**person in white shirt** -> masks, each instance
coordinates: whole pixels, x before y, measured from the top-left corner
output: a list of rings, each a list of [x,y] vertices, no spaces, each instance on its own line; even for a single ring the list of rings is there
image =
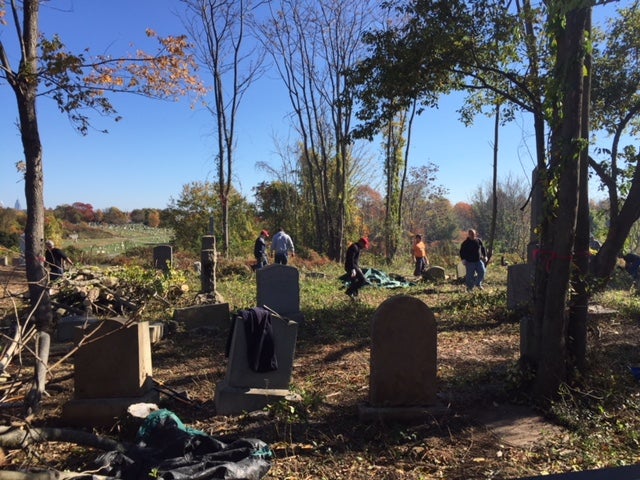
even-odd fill
[[[274,261],[278,264],[287,265],[289,253],[293,256],[295,256],[295,249],[291,237],[285,232],[283,228],[280,228],[278,232],[272,237],[272,250],[274,253]]]

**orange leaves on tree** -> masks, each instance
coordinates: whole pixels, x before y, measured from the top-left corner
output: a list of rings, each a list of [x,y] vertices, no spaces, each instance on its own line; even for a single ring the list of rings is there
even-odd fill
[[[193,57],[189,52],[190,45],[187,41],[186,36],[169,36],[165,38],[157,37],[153,31],[147,29],[147,36],[156,37],[159,43],[159,51],[152,55],[140,50],[131,57],[114,59],[110,57],[100,56],[96,58],[96,62],[92,65],[93,71],[84,77],[86,85],[99,86],[109,90],[125,90],[151,97],[166,98],[176,98],[189,94],[203,95],[206,91],[196,74],[197,66]]]
[[[206,90],[197,76],[197,64],[190,50],[191,46],[185,36],[169,36],[161,39],[151,30],[147,30],[147,36],[156,38],[158,42],[157,52],[153,54],[138,51],[133,55],[116,58],[106,55],[88,57],[88,49],[78,55],[67,52],[64,45],[56,35],[51,39],[41,38],[40,45],[41,49],[39,73],[45,92],[57,102],[60,110],[66,113],[81,133],[87,133],[89,124],[88,118],[80,111],[84,108],[94,109],[104,114],[111,115],[117,113],[106,94],[113,92],[128,92],[153,98],[174,99],[187,95],[193,95],[195,101],[205,94]]]

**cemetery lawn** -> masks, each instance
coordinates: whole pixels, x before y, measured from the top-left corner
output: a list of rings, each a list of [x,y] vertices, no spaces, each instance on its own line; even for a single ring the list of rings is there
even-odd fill
[[[299,331],[291,388],[300,395],[301,401],[273,405],[264,411],[231,416],[216,416],[213,400],[215,387],[225,374],[227,332],[206,330],[188,333],[179,329],[152,346],[154,378],[170,390],[185,393],[179,397],[162,394],[160,406],[175,412],[185,424],[227,441],[243,437],[259,438],[269,444],[275,455],[267,479],[508,479],[640,463],[640,386],[628,368],[640,364],[638,321],[640,317],[639,296],[632,296],[623,280],[593,302],[616,311],[591,318],[589,345],[589,375],[580,384],[564,388],[561,398],[546,409],[534,408],[519,387],[523,381],[517,367],[519,352],[519,314],[506,309],[506,268],[498,265],[490,266],[485,290],[467,293],[461,284],[448,280],[441,284],[422,284],[395,290],[366,287],[357,303],[345,295],[337,278],[343,273],[337,265],[309,269],[301,266],[301,307],[306,319]],[[410,294],[424,301],[435,314],[438,336],[438,391],[443,411],[421,421],[368,423],[359,419],[359,408],[368,402],[370,320],[378,305],[393,294]],[[86,471],[100,452],[88,447],[56,442],[5,452],[4,469],[35,468]],[[66,359],[52,371],[41,413],[31,420],[33,426],[61,426],[61,407],[73,395],[72,364]],[[255,306],[255,277],[237,275],[218,279],[218,290],[233,311]],[[116,424],[98,433],[128,440],[126,425]],[[2,409],[0,426],[16,420],[20,410],[10,407]],[[51,364],[61,359],[70,346],[54,343]],[[408,274],[412,265],[405,265],[399,273]],[[32,374],[29,358],[25,359],[27,373]]]

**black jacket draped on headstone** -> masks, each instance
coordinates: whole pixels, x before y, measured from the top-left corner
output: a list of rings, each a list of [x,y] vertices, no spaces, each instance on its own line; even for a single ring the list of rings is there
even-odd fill
[[[278,363],[275,353],[274,334],[272,325],[271,314],[269,311],[261,307],[255,307],[255,308],[239,311],[238,316],[242,318],[247,345],[247,356],[250,368],[257,372],[264,372],[273,371],[278,369]]]

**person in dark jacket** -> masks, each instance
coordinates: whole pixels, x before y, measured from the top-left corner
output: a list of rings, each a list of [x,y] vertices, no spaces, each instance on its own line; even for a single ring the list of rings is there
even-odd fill
[[[472,291],[475,286],[482,291],[482,285],[486,272],[485,263],[487,259],[486,251],[482,241],[478,238],[475,230],[469,228],[467,238],[462,243],[460,249],[460,257],[466,268],[466,272],[465,283],[468,291]]]
[[[266,230],[262,230],[259,236],[256,240],[254,246],[254,256],[256,260],[256,269],[258,269],[268,265],[268,258],[266,240],[269,236],[269,232]]]
[[[635,281],[638,281],[640,276],[640,255],[633,253],[628,253],[622,257],[625,262],[624,269],[632,276]]]
[[[355,300],[358,296],[359,289],[367,283],[364,275],[359,265],[359,261],[361,250],[369,248],[369,240],[365,237],[361,237],[358,241],[351,244],[348,248],[346,253],[345,270],[350,279],[350,283],[345,293]]]
[[[73,263],[69,257],[60,249],[56,247],[53,241],[47,240],[45,243],[46,250],[45,251],[45,257],[46,265],[49,270],[49,277],[52,282],[57,281],[64,273],[66,263],[73,266]]]

